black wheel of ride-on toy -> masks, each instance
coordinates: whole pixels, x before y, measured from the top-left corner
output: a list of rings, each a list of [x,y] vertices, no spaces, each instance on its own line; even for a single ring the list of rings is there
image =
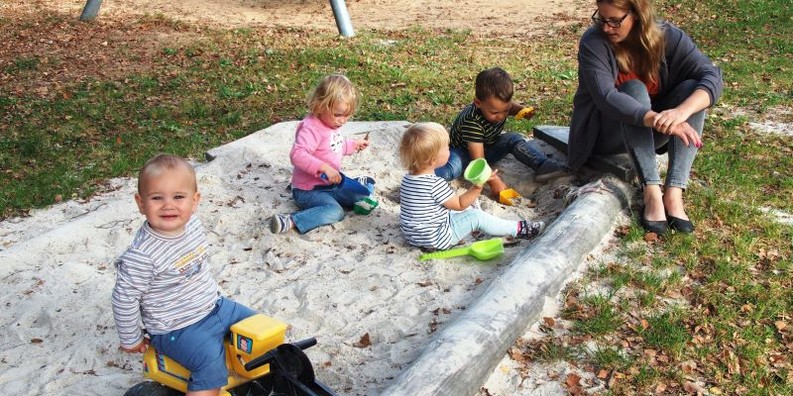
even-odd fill
[[[229,390],[227,391],[233,396],[270,396],[279,395],[279,393],[274,393],[273,390],[272,377],[268,375],[269,376],[262,377]]]
[[[180,392],[153,381],[146,381],[137,384],[128,390],[123,396],[184,396],[184,394]]]
[[[282,376],[275,376],[273,379],[273,394],[281,396],[281,395],[288,396],[302,396],[306,395],[303,391],[298,388],[294,383],[289,381],[286,377]]]
[[[315,376],[311,363],[301,347],[293,344],[282,344],[276,348],[277,352],[275,359],[271,364],[272,387],[274,395],[297,396],[315,396],[327,394],[318,391]]]

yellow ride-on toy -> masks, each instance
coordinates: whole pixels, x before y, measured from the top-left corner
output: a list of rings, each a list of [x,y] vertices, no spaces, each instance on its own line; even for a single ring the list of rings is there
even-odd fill
[[[257,314],[232,325],[230,334],[226,341],[226,360],[229,371],[228,383],[220,394],[224,396],[268,396],[272,394],[298,396],[336,396],[327,386],[316,380],[312,366],[303,350],[316,344],[316,339],[311,338],[291,343],[284,343],[287,324],[262,314]],[[187,389],[187,380],[190,375],[189,371],[163,354],[158,352],[150,345],[144,355],[144,375],[152,380],[139,383],[128,390],[123,396],[182,396]]]

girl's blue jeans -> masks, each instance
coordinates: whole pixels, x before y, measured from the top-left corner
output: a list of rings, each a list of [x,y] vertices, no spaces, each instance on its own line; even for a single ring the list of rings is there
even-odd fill
[[[656,157],[657,151],[663,151],[665,146],[669,159],[665,186],[686,189],[694,158],[699,150],[691,143],[688,147],[678,138],[662,134],[648,127],[625,124],[604,114],[601,123],[601,129],[593,151],[596,154],[606,155],[628,153],[632,159],[638,174],[643,184],[662,185]],[[633,97],[638,101],[658,112],[676,107],[691,95],[696,88],[697,82],[693,80],[686,80],[665,96],[651,99],[644,84],[638,80],[629,80],[618,87],[619,90]],[[691,115],[687,122],[701,138],[704,126],[705,109]]]
[[[302,234],[321,226],[335,223],[341,221],[345,215],[345,210],[349,209],[357,202],[374,192],[374,181],[370,179],[366,186],[370,193],[364,195],[342,188],[341,184],[322,186],[318,186],[311,190],[292,189],[293,197],[297,205],[301,210],[291,215],[292,220],[298,231]]]

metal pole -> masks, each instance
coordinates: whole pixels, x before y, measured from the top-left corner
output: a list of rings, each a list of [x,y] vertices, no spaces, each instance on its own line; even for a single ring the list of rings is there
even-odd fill
[[[331,5],[334,15],[338,30],[341,35],[345,37],[350,37],[354,36],[354,32],[347,9],[346,4],[344,0],[330,0]]]
[[[84,8],[80,17],[80,21],[89,21],[93,20],[97,17],[102,1],[100,0],[88,0]]]

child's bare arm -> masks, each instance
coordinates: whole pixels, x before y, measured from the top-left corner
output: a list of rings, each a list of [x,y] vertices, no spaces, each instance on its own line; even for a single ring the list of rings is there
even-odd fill
[[[497,198],[500,192],[508,188],[509,188],[498,175],[494,172],[490,179],[488,179],[487,183],[494,198]]]
[[[468,145],[468,149],[471,160],[479,158],[484,158],[485,155],[484,150],[484,145],[483,143],[479,143],[469,142]]]
[[[524,106],[514,101],[513,100],[510,104],[509,114],[510,116],[514,116],[518,114],[524,107]]]
[[[461,211],[469,207],[481,194],[483,186],[478,186],[474,185],[461,195],[457,196],[453,196],[443,203],[443,206],[451,210]]]

